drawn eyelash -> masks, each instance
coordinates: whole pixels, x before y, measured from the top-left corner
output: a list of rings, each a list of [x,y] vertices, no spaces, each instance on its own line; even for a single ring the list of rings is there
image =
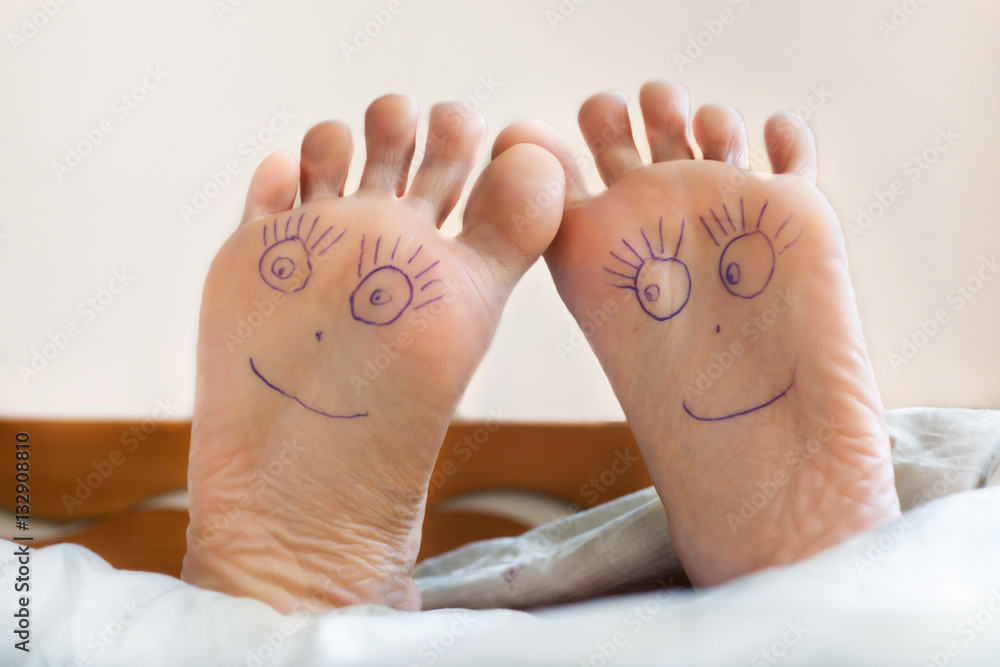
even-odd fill
[[[323,227],[319,225],[320,215],[314,218],[311,225],[307,222],[308,232],[304,238],[301,234],[306,220],[304,211],[293,224],[294,216],[289,216],[282,226],[277,217],[270,223],[263,225],[262,238],[265,249],[261,257],[258,268],[262,279],[271,287],[283,292],[298,292],[306,286],[313,270],[312,260],[323,257],[330,249],[344,237],[346,229],[335,235],[335,225]]]

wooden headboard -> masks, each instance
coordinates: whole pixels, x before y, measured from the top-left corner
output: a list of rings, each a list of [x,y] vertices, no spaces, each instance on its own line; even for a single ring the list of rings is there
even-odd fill
[[[31,525],[36,547],[66,541],[90,548],[118,568],[150,571],[179,576],[185,545],[187,518],[184,499],[191,422],[67,421],[0,419],[0,437],[6,474],[0,474],[0,507],[13,514],[15,508],[14,445],[18,432],[30,434]],[[520,517],[472,509],[461,500],[491,492],[516,492],[550,500],[550,505],[585,509],[651,485],[648,473],[639,456],[638,449],[626,424],[576,425],[508,424],[457,422],[450,426],[431,481],[420,560],[476,540],[516,535],[533,526]]]

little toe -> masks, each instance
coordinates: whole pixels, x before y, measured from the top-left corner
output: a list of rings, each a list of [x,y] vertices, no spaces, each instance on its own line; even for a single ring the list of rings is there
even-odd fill
[[[405,189],[411,161],[414,153],[417,121],[417,103],[411,95],[391,94],[376,99],[368,108],[365,119],[366,161],[360,184],[362,190],[380,191],[401,197]]]
[[[559,132],[542,121],[534,119],[526,119],[512,124],[500,132],[496,138],[492,148],[491,159],[495,159],[512,147],[518,144],[531,144],[542,147],[558,159],[565,173],[566,181],[566,205],[588,199],[585,183],[572,148],[564,136]]]
[[[262,161],[252,177],[247,196],[241,224],[293,208],[299,184],[299,166],[293,154],[285,149],[270,155]]]
[[[773,172],[777,174],[796,174],[807,179],[814,184],[817,178],[817,157],[815,139],[807,123],[799,116],[792,112],[780,112],[771,116],[766,123],[764,131],[766,145]]]
[[[353,151],[353,144],[350,129],[345,123],[338,121],[326,121],[311,128],[304,137],[301,150],[301,198],[303,203],[319,198],[329,198],[343,195],[345,183]]]
[[[595,159],[601,178],[609,187],[628,172],[643,165],[633,138],[627,97],[619,91],[610,91],[597,94],[588,99],[581,107],[578,117],[578,121],[583,135]]]
[[[485,260],[487,270],[494,283],[509,291],[524,272],[534,264],[552,241],[558,229],[563,209],[565,178],[561,164],[547,149],[528,143],[519,143],[509,148],[493,160],[477,180],[470,195],[459,240],[471,247]]]
[[[640,104],[653,162],[659,162],[682,159],[692,159],[694,155],[687,137],[687,129],[689,114],[689,98],[686,89],[678,83],[665,80],[654,80],[646,83],[640,90]]]
[[[708,103],[699,108],[694,117],[692,125],[693,133],[705,159],[726,162],[742,168],[749,168],[747,140],[745,127],[742,117],[736,109],[727,105],[715,103]]]
[[[434,220],[439,227],[457,203],[486,134],[486,121],[480,113],[466,104],[449,102],[436,104],[431,110],[426,147],[424,156],[405,199],[418,210]]]

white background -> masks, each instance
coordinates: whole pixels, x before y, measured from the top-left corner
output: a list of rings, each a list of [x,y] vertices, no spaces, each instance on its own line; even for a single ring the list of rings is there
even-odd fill
[[[763,122],[773,110],[800,107],[817,134],[821,165],[820,184],[847,226],[898,178],[906,189],[848,248],[867,338],[886,405],[999,406],[1000,278],[989,281],[959,310],[948,294],[1000,248],[998,137],[1000,122],[998,3],[973,0],[895,2],[898,30],[888,33],[878,23],[892,19],[893,1],[712,0],[704,2],[564,1],[565,21],[553,22],[559,0],[402,0],[402,10],[349,62],[340,49],[388,2],[243,1],[226,14],[211,0],[68,2],[46,19],[39,0],[17,0],[0,8],[0,85],[0,411],[7,416],[105,417],[149,415],[160,398],[178,405],[177,419],[191,415],[199,292],[211,257],[237,222],[250,175],[264,155],[240,153],[241,143],[264,128],[277,107],[295,118],[266,148],[294,150],[311,124],[331,117],[347,120],[355,130],[355,166],[347,189],[356,187],[364,154],[361,130],[366,104],[385,92],[406,91],[418,97],[424,125],[431,103],[474,96],[481,77],[499,85],[479,103],[493,138],[507,123],[532,114],[554,125],[584,150],[574,119],[581,101],[601,89],[620,88],[635,101],[640,83],[655,76],[678,79],[690,89],[693,104],[725,100],[744,112],[752,147],[760,149]],[[570,342],[573,323],[540,264],[514,293],[495,340],[458,413],[476,419],[497,410],[515,420],[616,420],[622,415],[597,363],[587,347],[561,360],[555,345]],[[242,172],[188,224],[178,210],[230,159],[239,161]],[[59,179],[52,167],[106,117],[115,128],[72,172]],[[17,370],[71,322],[81,329],[38,375],[22,380]],[[949,319],[910,361],[894,368],[889,359],[940,308]],[[122,119],[111,106],[143,80],[146,67],[159,67],[168,76]],[[121,268],[135,278],[90,322],[77,305],[98,294]],[[959,137],[915,181],[905,165],[948,127]],[[698,40],[707,45],[681,66],[674,58]],[[712,24],[726,8],[736,19],[729,25]],[[602,187],[591,165],[586,173],[592,188]],[[14,45],[11,34],[31,37]]]

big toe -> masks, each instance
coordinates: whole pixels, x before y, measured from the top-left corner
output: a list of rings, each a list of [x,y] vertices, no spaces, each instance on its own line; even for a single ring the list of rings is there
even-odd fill
[[[474,184],[466,209],[462,231],[458,238],[477,252],[494,283],[509,290],[525,271],[533,265],[553,240],[562,216],[565,185],[565,175],[558,159],[540,146],[529,144],[516,144],[495,158]]]
[[[495,159],[500,155],[517,144],[532,144],[543,148],[557,158],[563,169],[566,181],[566,205],[586,199],[588,195],[583,176],[578,166],[576,156],[567,139],[556,129],[537,119],[525,119],[513,123],[502,130],[495,139],[492,149],[491,158]]]

